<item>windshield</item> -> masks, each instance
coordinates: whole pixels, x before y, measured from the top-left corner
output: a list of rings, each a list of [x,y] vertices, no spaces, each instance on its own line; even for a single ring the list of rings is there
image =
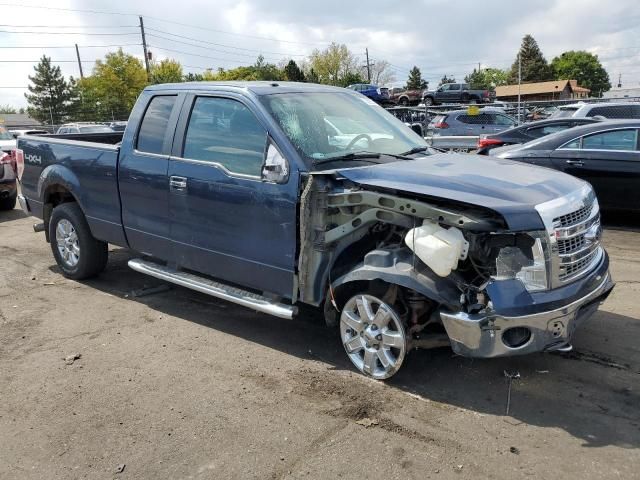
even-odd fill
[[[550,118],[568,118],[572,117],[574,113],[579,109],[572,107],[570,108],[559,108],[553,112],[550,116]]]
[[[80,133],[109,133],[114,131],[109,127],[107,126],[80,126],[79,129]]]
[[[347,93],[296,93],[294,94],[278,94],[263,96],[261,100],[300,154],[307,159],[316,160],[330,159],[357,152],[398,155],[416,149],[428,147],[424,139],[368,98]]]
[[[14,140],[14,137],[5,129],[1,127],[0,128],[0,140]]]

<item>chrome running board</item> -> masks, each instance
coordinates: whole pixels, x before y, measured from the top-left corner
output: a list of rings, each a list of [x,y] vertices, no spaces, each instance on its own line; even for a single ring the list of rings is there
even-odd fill
[[[285,319],[292,319],[297,312],[297,307],[274,302],[261,295],[230,286],[193,274],[173,269],[169,267],[140,259],[131,259],[128,263],[129,267],[138,272],[215,297],[238,304],[251,309]]]

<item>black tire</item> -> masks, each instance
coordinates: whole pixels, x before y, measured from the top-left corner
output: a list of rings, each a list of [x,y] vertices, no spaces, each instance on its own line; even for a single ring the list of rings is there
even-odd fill
[[[404,97],[400,99],[398,103],[402,106],[407,106],[409,105],[409,101],[408,98]]]
[[[423,99],[423,103],[427,106],[430,106],[435,104],[435,103],[432,97],[426,97]]]
[[[80,280],[94,277],[104,270],[108,259],[108,243],[93,238],[84,214],[76,202],[61,204],[54,208],[49,223],[49,237],[53,255],[64,276],[71,279]],[[57,229],[59,224],[66,226],[69,222],[73,228],[79,251],[76,262],[64,259],[58,245]]]
[[[464,103],[470,102],[469,101],[470,99],[468,94],[467,93],[463,93],[461,97],[461,101]]]
[[[13,210],[15,208],[16,204],[17,196],[17,192],[13,195],[5,198],[0,199],[0,210],[3,211]]]

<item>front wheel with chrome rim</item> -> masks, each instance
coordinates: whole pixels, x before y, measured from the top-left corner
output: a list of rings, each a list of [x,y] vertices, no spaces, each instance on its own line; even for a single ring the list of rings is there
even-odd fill
[[[340,321],[340,336],[347,354],[354,365],[360,372],[375,379],[387,379],[396,373],[402,365],[406,353],[407,345],[404,326],[394,309],[383,301],[372,295],[362,293],[354,296],[348,300],[342,311]]]

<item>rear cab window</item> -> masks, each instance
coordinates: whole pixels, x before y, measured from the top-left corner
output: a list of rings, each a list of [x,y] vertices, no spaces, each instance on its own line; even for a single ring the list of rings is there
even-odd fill
[[[170,116],[176,101],[177,96],[173,95],[159,95],[152,98],[148,105],[139,129],[136,145],[136,150],[143,153],[162,154]]]

